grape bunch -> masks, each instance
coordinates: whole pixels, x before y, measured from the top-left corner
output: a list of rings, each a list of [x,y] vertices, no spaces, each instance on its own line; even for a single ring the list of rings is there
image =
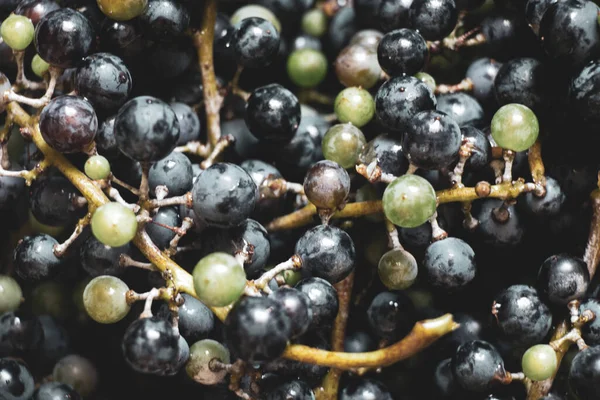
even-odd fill
[[[118,399],[305,400],[600,400],[600,287],[594,274],[600,261],[600,72],[600,6],[594,0],[0,0],[0,400]]]

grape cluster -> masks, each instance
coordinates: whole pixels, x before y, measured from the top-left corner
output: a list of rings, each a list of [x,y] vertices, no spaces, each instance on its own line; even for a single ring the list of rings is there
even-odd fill
[[[595,274],[600,258],[600,139],[600,8],[594,0],[104,0],[0,0],[0,353],[0,400],[116,399],[379,400],[600,400],[600,290]]]

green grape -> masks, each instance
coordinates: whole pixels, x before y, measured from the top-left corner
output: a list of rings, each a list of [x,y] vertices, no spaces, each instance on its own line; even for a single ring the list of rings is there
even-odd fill
[[[316,37],[321,37],[327,30],[328,25],[328,21],[327,17],[323,11],[317,8],[315,8],[306,12],[303,16],[301,24],[302,30],[307,34]]]
[[[77,310],[77,311],[85,313],[87,316],[87,313],[83,299],[83,294],[88,284],[92,279],[91,277],[87,277],[76,283],[73,289],[72,293],[72,297],[71,299]]]
[[[234,302],[243,294],[246,283],[246,278],[245,271],[236,258],[229,254],[221,252],[215,252],[204,257],[198,262],[193,271],[193,277],[194,285],[198,298],[207,305],[220,307],[228,305]]]
[[[132,240],[136,234],[137,230],[137,221],[136,216],[132,210],[122,204],[114,202],[109,202],[97,208],[92,217],[91,222],[91,228],[94,235],[100,242],[108,246],[115,247],[123,246]]]
[[[28,17],[12,14],[5,19],[0,27],[0,34],[5,43],[12,49],[18,51],[25,50],[33,40],[35,30],[32,22]]]
[[[277,30],[281,33],[281,24],[279,20],[272,11],[265,7],[258,5],[251,4],[239,8],[231,15],[230,21],[232,25],[236,25],[244,19],[252,17],[258,17],[266,20],[272,23]]]
[[[108,275],[104,275],[93,278],[87,285],[83,293],[83,304],[88,315],[97,322],[105,324],[110,324],[118,322],[128,314],[130,307],[126,300],[126,294],[129,290],[127,284],[120,279],[116,277]]]
[[[103,13],[112,20],[121,21],[127,21],[139,16],[144,12],[148,4],[148,0],[97,0],[98,6]]]
[[[553,376],[557,370],[558,364],[556,353],[550,345],[544,344],[539,344],[531,347],[525,352],[522,358],[522,369],[525,376],[533,381],[543,381]]]
[[[350,123],[345,124],[339,124],[335,125],[328,130],[322,140],[322,149],[325,159],[336,162],[341,166],[346,169],[354,167],[358,159],[359,154],[366,142],[366,140],[362,131]]]
[[[19,284],[12,277],[5,275],[0,275],[0,314],[7,312],[16,310],[20,306],[22,297],[22,290]]]
[[[303,279],[302,274],[302,272],[298,270],[287,270],[281,273],[284,279],[286,284],[292,287],[294,287],[299,281]]]
[[[414,77],[420,80],[424,83],[433,91],[435,91],[437,85],[436,84],[435,80],[430,74],[423,72],[419,72],[414,75]]]
[[[502,106],[493,116],[491,124],[491,135],[497,145],[503,148],[519,152],[529,149],[535,142],[539,133],[539,128],[538,119],[531,109],[523,105],[514,103]]]
[[[34,315],[49,315],[60,320],[65,320],[71,316],[73,311],[72,303],[70,301],[68,289],[63,284],[53,281],[48,281],[40,284],[32,290],[30,299],[31,301],[31,310]]]
[[[403,290],[409,288],[416,280],[418,272],[418,267],[415,258],[407,251],[400,249],[393,249],[384,254],[380,259],[378,267],[379,276],[382,282],[388,289],[395,290]]]
[[[412,174],[408,174],[397,178],[389,184],[384,193],[382,201],[385,216],[393,223],[398,226],[406,228],[411,228],[416,227],[426,222],[436,212],[436,195],[435,191],[429,182],[425,179],[419,176]]]
[[[48,71],[50,64],[45,61],[37,54],[33,57],[31,64],[32,71],[33,71],[35,75],[41,78]]]
[[[350,87],[341,91],[335,99],[334,107],[334,111],[339,121],[344,123],[349,122],[360,128],[368,123],[373,117],[375,113],[375,103],[373,98],[367,90],[356,87]]]
[[[87,176],[94,180],[106,179],[109,175],[111,171],[110,164],[108,160],[104,157],[100,155],[94,155],[96,156],[89,157],[84,166],[84,169]]]
[[[228,373],[224,370],[211,370],[209,365],[211,360],[215,359],[225,364],[230,364],[230,356],[229,352],[223,345],[216,341],[211,339],[204,339],[193,344],[190,348],[190,356],[185,367],[187,375],[195,381],[204,385],[214,385],[222,381]]]
[[[98,381],[98,374],[95,366],[86,358],[75,354],[71,354],[64,357],[55,364],[52,375],[54,381],[70,385],[81,397],[85,398],[91,395],[96,389]]]
[[[320,51],[308,48],[296,50],[289,55],[287,63],[287,73],[293,83],[300,87],[309,88],[316,86],[323,81],[327,73],[327,60],[324,54]]]

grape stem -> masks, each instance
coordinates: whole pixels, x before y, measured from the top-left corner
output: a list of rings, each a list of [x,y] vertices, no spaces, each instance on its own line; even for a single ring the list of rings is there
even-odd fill
[[[108,179],[109,180],[133,193],[134,195],[139,196],[139,190],[115,177],[112,173],[111,174]]]
[[[390,183],[396,179],[397,177],[392,174],[386,173],[378,166],[377,161],[373,161],[368,166],[362,163],[355,166],[356,171],[365,178],[371,183],[381,182],[386,183]]]
[[[313,103],[325,106],[333,106],[335,99],[329,96],[319,92],[313,89],[303,89],[299,91],[298,96],[300,103],[305,104]]]
[[[150,166],[150,163],[146,162],[141,162],[141,180],[139,190],[139,198],[138,202],[141,206],[149,197],[149,185],[148,178]]]
[[[38,90],[45,89],[47,85],[43,82],[37,82],[29,80],[25,75],[24,61],[25,55],[25,51],[13,51],[13,53],[17,67],[17,73],[13,90],[17,89]]]
[[[209,147],[202,143],[198,141],[190,141],[184,145],[176,147],[174,150],[175,151],[197,155],[204,158],[209,156],[210,152]]]
[[[465,78],[457,84],[450,85],[444,84],[440,84],[436,86],[435,90],[435,94],[445,94],[461,92],[468,92],[473,90],[474,86],[472,80],[469,78]]]
[[[129,255],[125,254],[121,254],[119,258],[119,265],[123,267],[134,267],[151,271],[158,271],[158,270],[152,263],[148,263],[137,261],[131,258]]]
[[[592,213],[589,236],[584,255],[584,261],[586,262],[591,280],[595,274],[598,264],[600,261],[600,172],[599,174],[599,188],[595,189],[590,195],[593,213]]]
[[[334,285],[338,295],[339,303],[338,312],[334,324],[331,336],[331,343],[332,351],[339,352],[343,352],[350,307],[352,291],[354,280],[354,270],[349,276]],[[338,396],[339,382],[342,374],[342,370],[335,368],[331,368],[324,377],[320,386],[314,390],[316,400],[337,400]]]
[[[351,370],[359,368],[376,368],[385,367],[413,356],[443,336],[457,329],[460,325],[453,321],[452,314],[446,314],[438,318],[420,321],[416,323],[411,331],[404,338],[392,345],[375,351],[359,353],[348,353],[318,349],[302,345],[291,345],[287,347],[283,354],[285,358],[301,362],[346,370]]]
[[[181,205],[185,205],[189,208],[191,208],[193,204],[193,198],[191,192],[187,192],[186,194],[179,196],[167,198],[159,199],[152,199],[145,202],[144,207],[150,209],[154,209],[167,206]]]
[[[66,252],[71,244],[80,236],[83,231],[85,227],[89,225],[91,220],[92,214],[88,212],[85,216],[78,221],[73,232],[70,237],[60,244],[55,245],[53,250],[56,257],[62,257]]]
[[[464,168],[467,161],[471,155],[473,149],[473,145],[472,141],[467,138],[464,138],[459,150],[459,160],[456,165],[453,171],[449,175],[451,182],[454,187],[462,186],[462,176],[464,172]]]
[[[125,201],[122,197],[120,193],[116,188],[112,187],[107,187],[105,190],[108,196],[113,199],[120,204],[130,209],[135,213],[139,212],[140,206],[137,204],[131,204]]]
[[[171,240],[169,244],[169,248],[167,251],[170,256],[176,255],[178,244],[182,237],[186,234],[188,230],[194,226],[194,221],[189,217],[185,217],[183,220],[181,225],[176,232],[176,236]]]
[[[267,287],[269,282],[282,272],[289,270],[300,269],[302,266],[302,261],[299,255],[294,255],[289,259],[279,264],[273,268],[265,272],[262,276],[257,279],[248,283],[252,286],[258,290],[263,290]]]
[[[502,182],[511,182],[512,180],[512,168],[515,156],[515,154],[513,151],[504,149],[503,153],[504,165],[504,172],[502,178]]]
[[[304,189],[303,185],[298,183],[290,182],[282,178],[266,178],[262,183],[259,188],[260,194],[261,199],[268,198],[278,198],[282,197],[286,193],[291,192],[300,195],[304,195]]]
[[[448,233],[443,229],[440,226],[437,220],[437,218],[438,214],[437,211],[430,217],[429,222],[430,223],[432,230],[432,241],[437,241],[445,239],[448,237]]]
[[[533,181],[537,185],[534,194],[538,197],[543,197],[546,192],[546,186],[545,169],[542,158],[541,149],[541,143],[539,139],[529,148],[528,154],[528,161]]]
[[[235,138],[232,134],[228,134],[220,137],[213,149],[206,159],[200,163],[200,169],[206,169],[213,165],[217,159],[224,151],[228,147],[235,142]]]
[[[385,221],[387,234],[388,236],[389,242],[388,244],[390,248],[395,249],[404,250],[403,246],[401,244],[399,237],[398,231],[396,227],[390,220],[386,218]]]
[[[49,80],[47,89],[45,93],[41,98],[37,99],[33,99],[26,96],[20,95],[12,89],[4,92],[3,97],[4,102],[17,102],[28,105],[35,108],[39,108],[43,107],[49,103],[54,92],[58,78],[62,75],[62,69],[56,67],[50,66],[49,69],[50,78]]]
[[[207,121],[207,133],[208,141],[207,146],[210,152],[217,144],[221,136],[220,119],[220,110],[223,102],[223,98],[218,91],[214,67],[213,54],[214,29],[217,12],[217,0],[206,0],[204,10],[201,27],[193,36],[195,46],[197,50],[200,69],[202,74],[203,96]]]

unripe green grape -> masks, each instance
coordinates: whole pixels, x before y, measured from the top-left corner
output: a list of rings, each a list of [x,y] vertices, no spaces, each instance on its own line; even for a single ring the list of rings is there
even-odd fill
[[[103,13],[112,20],[121,21],[127,21],[139,16],[144,12],[148,4],[148,0],[97,0],[98,6]]]
[[[302,30],[307,34],[316,37],[321,37],[327,30],[328,25],[328,21],[327,17],[323,11],[317,8],[315,8],[306,12],[303,16],[301,24]]]
[[[22,297],[22,290],[19,284],[11,277],[7,275],[0,275],[0,314],[7,312],[16,310],[20,306]]]
[[[286,270],[281,273],[284,279],[286,284],[292,287],[294,287],[299,281],[303,279],[302,272],[298,270]]]
[[[28,18],[24,16],[12,14],[5,19],[0,27],[0,34],[5,43],[12,49],[18,51],[25,50],[33,40],[35,30],[32,21]]]
[[[425,72],[419,72],[414,75],[414,77],[420,80],[424,83],[433,91],[435,91],[437,85],[435,79],[429,74]]]
[[[31,293],[31,307],[33,315],[49,315],[60,320],[65,320],[71,316],[73,311],[73,307],[68,295],[69,293],[68,289],[63,284],[53,281],[48,281],[40,284],[33,289]]]
[[[66,356],[57,362],[53,370],[52,377],[54,381],[70,385],[81,397],[85,398],[91,395],[96,389],[98,381],[98,374],[95,366],[86,358],[75,354],[71,354]]]
[[[491,135],[497,145],[503,148],[519,152],[529,149],[535,142],[539,133],[539,128],[538,119],[531,109],[521,104],[512,103],[503,106],[494,114],[491,124]]]
[[[101,275],[91,280],[87,285],[83,293],[83,304],[88,315],[97,322],[105,324],[110,324],[118,322],[128,314],[130,307],[126,300],[126,294],[129,290],[127,284],[120,279],[116,277],[108,275]]]
[[[41,78],[48,71],[50,64],[48,63],[44,60],[37,54],[33,57],[31,64],[32,71],[33,71],[35,75]]]
[[[556,353],[550,345],[544,344],[539,344],[531,347],[525,352],[522,358],[522,369],[525,376],[533,381],[543,381],[553,376],[557,370],[558,364]]]
[[[222,381],[227,374],[227,370],[217,370],[213,371],[210,367],[211,360],[215,359],[225,364],[230,364],[230,356],[229,352],[223,345],[216,341],[211,339],[204,339],[193,344],[190,348],[190,356],[185,368],[187,375],[195,381],[204,385],[214,385]]]
[[[221,252],[215,252],[204,257],[198,262],[193,271],[193,278],[195,290],[199,300],[209,306],[214,306],[219,307],[228,305],[236,301],[243,294],[246,283],[246,278],[245,271],[236,258],[229,254]]]
[[[287,69],[288,75],[294,84],[300,87],[309,88],[316,86],[323,81],[327,73],[327,60],[324,54],[320,51],[308,48],[296,50],[289,55],[287,63]]]
[[[343,123],[349,122],[360,128],[368,123],[373,117],[375,113],[375,103],[373,98],[369,92],[364,89],[355,87],[350,87],[341,91],[335,99],[334,107],[334,111],[339,121]]]
[[[398,226],[406,228],[411,228],[416,227],[426,222],[436,212],[436,195],[435,191],[429,182],[425,179],[417,175],[412,174],[408,174],[397,178],[389,184],[384,193],[382,201],[385,216],[393,223]]]
[[[358,159],[359,154],[366,142],[366,140],[362,131],[350,123],[345,124],[339,124],[335,125],[328,130],[322,140],[322,149],[325,159],[336,162],[341,166],[346,169],[354,167]]]
[[[233,14],[230,19],[231,25],[236,25],[244,19],[252,17],[258,17],[266,20],[272,23],[279,33],[281,30],[281,24],[279,20],[272,11],[265,7],[260,5],[251,4],[238,8]]]
[[[392,249],[383,255],[379,261],[378,270],[379,276],[382,282],[388,289],[395,290],[403,290],[409,288],[416,280],[418,272],[418,267],[415,258],[407,251],[400,249]]]
[[[109,175],[111,171],[110,164],[108,160],[104,157],[100,155],[94,155],[96,156],[89,157],[84,166],[84,169],[87,176],[94,180],[106,179]]]
[[[135,237],[137,230],[137,221],[136,216],[132,210],[122,204],[114,202],[109,202],[97,208],[92,217],[91,222],[91,228],[94,235],[100,242],[108,246],[115,247],[119,247],[128,243]]]

